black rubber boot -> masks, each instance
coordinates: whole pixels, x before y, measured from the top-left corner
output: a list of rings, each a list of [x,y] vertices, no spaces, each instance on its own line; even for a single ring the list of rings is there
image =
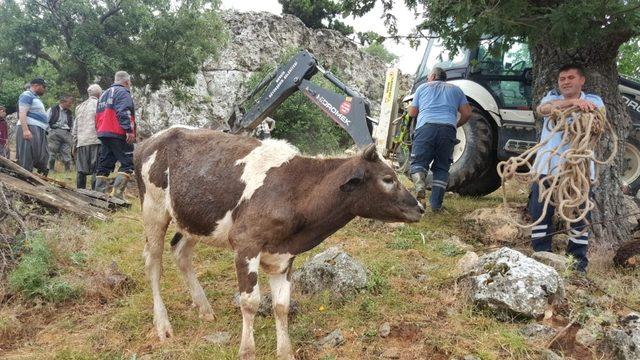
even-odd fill
[[[77,180],[76,187],[79,189],[86,189],[86,183],[87,175],[83,173],[78,172],[77,175]]]
[[[55,159],[49,159],[48,164],[48,168],[50,172],[54,172],[55,170]]]
[[[130,175],[126,173],[120,172],[119,172],[113,183],[113,189],[111,195],[117,198],[124,200],[124,193],[127,184],[130,179]]]
[[[417,172],[410,175],[415,187],[416,195],[417,199],[421,200],[425,199],[426,195],[426,174],[423,172]]]
[[[108,176],[96,176],[95,189],[95,191],[103,193],[105,193],[107,188],[109,184]]]
[[[96,175],[95,173],[91,175],[91,190],[94,190],[95,192],[96,184]]]

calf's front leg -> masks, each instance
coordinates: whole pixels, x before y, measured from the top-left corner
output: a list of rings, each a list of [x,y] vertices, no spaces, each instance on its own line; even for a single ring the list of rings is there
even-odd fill
[[[260,262],[260,255],[259,252],[255,254],[247,253],[237,253],[235,259],[236,270],[237,274],[240,294],[240,305],[243,319],[242,336],[239,355],[242,360],[255,359],[255,345],[253,331],[254,318],[260,303],[260,292],[258,282],[258,270]]]
[[[284,360],[289,360],[294,359],[288,332],[288,318],[291,290],[291,286],[290,275],[291,265],[282,273],[270,274],[269,279],[271,289],[273,305],[273,312],[275,317],[277,337],[277,354],[279,359]]]

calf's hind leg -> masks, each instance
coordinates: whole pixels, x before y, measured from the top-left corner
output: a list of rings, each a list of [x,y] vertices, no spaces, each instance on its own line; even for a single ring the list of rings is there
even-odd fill
[[[171,243],[174,256],[177,264],[190,291],[193,302],[198,309],[200,317],[209,320],[214,320],[214,313],[202,287],[198,280],[194,270],[192,261],[193,253],[193,249],[198,240],[197,237],[187,235],[183,237],[179,231],[174,237]]]

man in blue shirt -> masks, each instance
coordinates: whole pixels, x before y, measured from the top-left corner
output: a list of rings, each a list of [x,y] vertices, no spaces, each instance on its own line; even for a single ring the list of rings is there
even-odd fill
[[[446,83],[446,73],[443,69],[435,67],[431,72],[426,83],[419,86],[414,95],[412,103],[408,111],[409,115],[417,118],[416,128],[412,142],[410,172],[411,178],[414,183],[418,199],[423,200],[426,195],[426,175],[430,168],[433,174],[430,200],[429,201],[432,211],[437,212],[441,210],[443,200],[447,185],[454,147],[457,142],[456,135],[456,129],[466,123],[472,114],[472,110],[462,90],[453,84]],[[461,115],[458,120],[457,116],[459,111]]]
[[[48,126],[48,116],[43,103],[39,97],[46,92],[46,83],[44,79],[40,78],[36,78],[30,82],[30,89],[23,92],[20,96],[18,101],[19,113],[19,122],[17,126],[16,137],[16,143],[19,165],[31,172],[35,168],[43,175],[48,175],[48,166],[47,162],[49,157],[46,133]]]
[[[605,112],[604,103],[598,95],[582,93],[582,88],[586,80],[584,70],[580,65],[570,64],[561,67],[558,74],[558,90],[551,90],[541,101],[535,112],[544,117],[541,141],[548,141],[545,145],[538,150],[533,167],[534,171],[541,177],[558,172],[563,162],[561,155],[569,149],[568,145],[563,145],[557,153],[553,153],[554,149],[561,145],[563,132],[551,133],[552,126],[549,122],[549,117],[554,110],[575,107],[583,111],[599,110]],[[566,252],[577,260],[574,267],[577,271],[585,272],[588,264],[587,252],[589,232],[587,228],[587,224],[584,220],[571,225],[571,230]],[[541,223],[532,228],[532,246],[535,251],[552,251],[552,235],[547,235],[554,232],[552,219],[556,209],[550,204],[544,218]],[[539,198],[540,190],[537,182],[532,185],[528,209],[532,219],[536,220],[542,217],[544,204]],[[595,166],[592,160],[590,167],[590,178],[595,181]],[[590,221],[590,215],[586,218]]]

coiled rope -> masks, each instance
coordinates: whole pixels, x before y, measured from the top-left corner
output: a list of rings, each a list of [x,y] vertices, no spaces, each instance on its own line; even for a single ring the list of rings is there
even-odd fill
[[[543,214],[531,224],[524,224],[515,219],[511,219],[516,225],[522,228],[530,228],[539,224],[545,218],[549,205],[555,206],[557,214],[568,224],[582,221],[595,206],[589,195],[591,181],[590,176],[590,166],[591,160],[599,165],[607,164],[613,161],[618,149],[618,138],[603,112],[597,110],[591,111],[583,111],[576,107],[572,107],[562,110],[555,109],[550,116],[547,125],[551,128],[548,136],[535,146],[529,149],[520,155],[501,162],[497,166],[497,171],[502,181],[503,199],[504,207],[508,207],[507,194],[505,185],[508,180],[513,179],[524,181],[528,184],[537,183],[540,189],[538,201],[543,203]],[[598,159],[594,151],[599,140],[605,132],[609,132],[613,140],[614,147],[608,158],[604,160]],[[543,169],[551,169],[551,162],[554,157],[558,158],[558,170],[553,174],[539,174],[530,162],[534,156],[542,157],[546,154],[550,155]],[[557,133],[562,133],[562,140],[558,145],[538,153],[540,149],[544,148]],[[525,172],[517,172],[522,167],[529,169]]]

